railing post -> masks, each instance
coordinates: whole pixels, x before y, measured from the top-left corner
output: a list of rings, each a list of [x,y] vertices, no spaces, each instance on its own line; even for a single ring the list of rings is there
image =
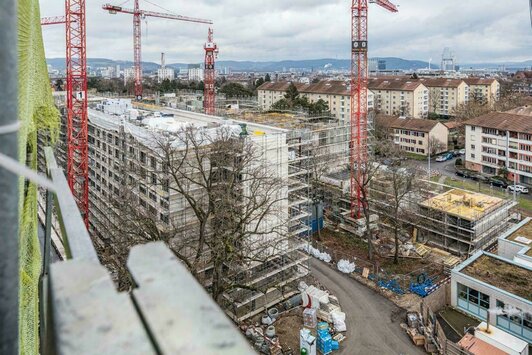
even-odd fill
[[[18,330],[19,296],[19,213],[18,209],[19,201],[18,176],[0,167],[0,199],[2,207],[0,214],[0,239],[2,243],[0,250],[0,279],[2,283],[0,290],[0,354],[18,354],[19,344]],[[0,5],[0,42],[2,46],[0,53],[0,77],[2,81],[0,88],[0,153],[18,160],[18,136],[16,132],[18,99],[17,32],[17,9],[15,0],[1,0]]]

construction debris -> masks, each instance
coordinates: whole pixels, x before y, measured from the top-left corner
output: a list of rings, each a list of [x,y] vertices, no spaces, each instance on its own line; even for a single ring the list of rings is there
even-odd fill
[[[349,274],[354,272],[356,268],[354,263],[349,262],[348,260],[342,259],[338,261],[337,266],[338,270],[344,273]]]

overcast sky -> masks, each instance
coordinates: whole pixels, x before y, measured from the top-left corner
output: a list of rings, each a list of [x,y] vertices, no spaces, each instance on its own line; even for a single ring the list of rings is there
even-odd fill
[[[390,56],[426,60],[433,58],[433,63],[439,63],[443,47],[451,47],[461,63],[532,60],[532,32],[529,15],[529,0],[393,0],[399,7],[399,13],[390,13],[374,4],[370,5],[369,18],[369,56]],[[219,60],[251,60],[262,61],[287,59],[348,58],[350,47],[350,0],[193,0],[140,0],[141,9],[161,12],[166,10],[177,14],[214,20],[215,40],[220,48]],[[167,63],[184,62],[200,62],[204,59],[203,44],[206,40],[208,25],[183,22],[149,17],[142,24],[142,60],[159,62],[161,51],[167,52]],[[125,14],[111,15],[100,8],[109,1],[89,0],[87,4],[87,43],[88,57],[132,60],[132,16]],[[64,26],[44,26],[43,32],[47,57],[64,57]],[[42,16],[64,15],[64,1],[52,0],[40,0]],[[124,7],[133,7],[133,0],[122,2]],[[119,5],[121,0],[112,3]]]

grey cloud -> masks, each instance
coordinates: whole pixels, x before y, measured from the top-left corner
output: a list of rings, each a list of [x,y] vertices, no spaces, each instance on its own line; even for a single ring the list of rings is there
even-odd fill
[[[444,46],[452,47],[461,62],[497,61],[502,60],[526,60],[532,58],[532,32],[528,15],[528,2],[521,0],[491,1],[480,0],[394,0],[400,5],[398,13],[390,13],[372,4],[369,16],[370,56],[393,56],[438,61]],[[195,17],[209,18],[214,21],[215,38],[220,47],[220,60],[268,60],[318,58],[324,57],[349,58],[350,22],[350,0],[325,1],[321,0],[202,0],[190,1],[150,0],[172,12]],[[143,60],[158,61],[161,51],[165,51],[169,62],[200,62],[203,58],[203,44],[206,38],[207,26],[153,18],[148,18],[143,24]],[[115,59],[132,59],[132,20],[130,15],[119,14],[111,15],[103,11],[100,6],[108,1],[87,1],[88,56],[93,57],[103,57]],[[47,57],[64,57],[64,27],[56,26],[43,29]],[[41,0],[41,15],[48,16],[63,14],[62,1],[52,0]],[[164,11],[143,0],[140,7],[154,11]],[[130,0],[124,7],[133,7]]]

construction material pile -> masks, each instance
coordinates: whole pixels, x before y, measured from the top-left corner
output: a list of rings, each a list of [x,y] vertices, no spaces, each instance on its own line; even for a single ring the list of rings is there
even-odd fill
[[[300,287],[302,297],[303,313],[303,328],[300,333],[300,343],[301,351],[305,350],[307,354],[315,354],[317,349],[322,354],[327,354],[339,348],[339,342],[346,338],[342,333],[347,330],[346,321],[346,314],[342,312],[337,298],[326,291],[318,289],[314,286],[308,286],[301,282]]]
[[[331,254],[329,254],[325,252],[321,252],[316,248],[310,245],[305,245],[301,248],[310,255],[316,258],[325,262],[330,263],[332,259],[330,255]]]

